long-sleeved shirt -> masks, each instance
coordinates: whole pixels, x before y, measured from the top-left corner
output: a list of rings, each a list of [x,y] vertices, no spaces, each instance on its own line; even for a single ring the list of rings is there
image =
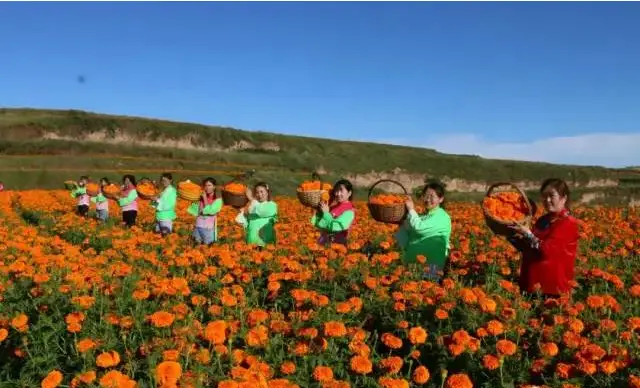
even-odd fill
[[[86,188],[85,186],[79,187],[81,186],[77,186],[76,188],[71,191],[71,196],[72,198],[76,198],[78,200],[77,205],[80,206],[89,206],[90,202],[90,198],[88,194],[86,192]]]
[[[263,246],[267,244],[276,242],[275,224],[277,221],[278,206],[274,201],[269,201],[259,202],[253,199],[247,211],[247,214],[239,213],[236,218],[236,222],[243,226],[246,232],[245,237],[247,243]]]
[[[452,229],[450,216],[445,210],[440,207],[436,207],[424,215],[420,215],[414,210],[409,211],[406,219],[396,234],[396,239],[403,252],[402,256],[405,263],[412,263],[416,262],[417,256],[422,255],[426,258],[428,266],[440,271],[444,269],[449,251],[450,238]]]
[[[132,188],[133,189],[129,190],[126,196],[122,197],[118,200],[118,204],[121,208],[121,212],[130,211],[138,211],[138,206],[137,201],[138,195],[136,189]]]
[[[214,240],[217,240],[217,215],[222,208],[223,204],[222,198],[217,198],[210,203],[205,205],[200,201],[192,203],[187,210],[188,213],[196,217],[196,228],[213,229],[214,233]]]
[[[520,239],[510,239],[511,243],[523,254],[521,266],[519,283],[522,290],[532,293],[536,290],[538,284],[542,293],[549,295],[557,295],[569,291],[571,287],[570,282],[574,280],[575,261],[577,253],[579,237],[579,228],[577,220],[565,210],[557,214],[548,213],[537,220],[533,228],[531,236]]]
[[[109,206],[108,199],[104,196],[102,192],[101,192],[95,197],[91,197],[91,202],[95,203],[96,205],[96,210],[106,210],[108,211]]]
[[[170,185],[164,189],[160,195],[157,200],[151,202],[152,206],[156,209],[156,220],[161,221],[174,220],[176,216],[175,208],[177,200],[177,191],[174,186]]]
[[[341,214],[335,216],[330,212],[315,213],[310,220],[311,224],[322,231],[320,238],[319,243],[323,245],[330,243],[347,244],[348,231],[349,231],[355,218],[355,213],[353,209],[343,210]]]

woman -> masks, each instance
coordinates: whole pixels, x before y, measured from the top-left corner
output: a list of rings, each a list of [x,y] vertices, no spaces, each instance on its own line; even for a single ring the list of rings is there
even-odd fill
[[[521,251],[523,256],[521,266],[519,283],[522,291],[528,293],[534,293],[539,289],[544,296],[551,297],[556,297],[571,290],[571,284],[574,279],[574,269],[579,237],[579,229],[577,220],[569,213],[570,192],[567,183],[560,179],[553,178],[543,181],[540,190],[543,205],[547,213],[538,219],[533,227],[533,231],[524,225],[516,224],[511,227],[522,236],[519,240],[510,240]]]
[[[131,227],[135,225],[138,211],[138,206],[137,202],[138,196],[136,189],[136,178],[132,175],[124,175],[122,181],[123,183],[121,193],[118,199],[118,204],[121,208],[123,224],[127,227]]]
[[[275,224],[277,221],[278,208],[276,203],[271,200],[271,193],[268,184],[261,182],[255,185],[253,190],[247,189],[246,195],[249,201],[249,205],[247,210],[241,209],[236,219],[237,223],[243,226],[245,230],[245,240],[247,244],[254,244],[263,247],[267,244],[276,244]]]
[[[202,184],[203,192],[198,202],[194,202],[187,210],[188,213],[196,217],[196,225],[193,233],[193,237],[196,243],[210,245],[217,240],[217,215],[222,208],[223,203],[222,198],[216,198],[216,179],[209,177],[204,179]]]
[[[172,173],[163,173],[160,178],[160,187],[162,190],[160,194],[152,199],[151,205],[156,210],[155,215],[156,221],[155,232],[160,234],[164,237],[173,232],[173,221],[176,217],[175,209],[177,200],[177,189],[173,186]]]
[[[83,217],[88,217],[88,214],[90,202],[90,197],[86,191],[86,186],[89,182],[89,176],[81,176],[77,183],[75,187],[71,192],[72,198],[76,198],[77,200],[76,214]]]
[[[322,232],[318,242],[318,244],[327,246],[333,243],[346,245],[349,232],[355,221],[355,208],[352,203],[353,187],[350,181],[344,179],[336,182],[333,187],[330,196],[329,203],[322,201],[318,210],[311,219],[311,223]]]
[[[443,207],[445,196],[445,189],[441,184],[433,182],[426,185],[421,193],[421,197],[425,204],[426,214],[419,215],[411,198],[407,199],[405,203],[408,213],[405,221],[396,234],[396,239],[403,252],[402,256],[405,264],[415,263],[419,254],[427,259],[427,268],[425,272],[425,277],[434,281],[438,281],[445,269],[446,262],[449,252],[451,231],[452,229],[450,217]]]
[[[97,196],[91,198],[91,202],[96,203],[96,219],[103,222],[107,222],[109,211],[109,204],[108,199],[104,196],[103,189],[110,184],[108,178],[104,177],[100,179],[100,190]]]

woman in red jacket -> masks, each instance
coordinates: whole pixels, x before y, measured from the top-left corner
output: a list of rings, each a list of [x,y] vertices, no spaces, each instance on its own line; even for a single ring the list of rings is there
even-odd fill
[[[519,283],[521,290],[528,293],[540,292],[547,297],[556,297],[571,290],[571,284],[574,280],[574,270],[579,238],[578,222],[569,212],[569,189],[566,183],[560,179],[551,178],[543,182],[540,191],[543,205],[547,213],[539,218],[531,230],[525,226],[516,223],[513,227],[522,237],[515,241],[511,241],[522,253],[522,259]]]

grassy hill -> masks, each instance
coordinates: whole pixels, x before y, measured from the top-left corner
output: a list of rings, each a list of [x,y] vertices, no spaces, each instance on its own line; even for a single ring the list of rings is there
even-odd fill
[[[629,170],[486,159],[474,156],[444,154],[431,149],[291,136],[221,127],[130,117],[104,115],[72,110],[0,109],[0,179],[10,188],[59,187],[62,180],[88,173],[94,178],[105,176],[116,179],[125,173],[156,176],[163,171],[172,171],[178,178],[189,177],[197,179],[211,174],[223,182],[233,175],[251,169],[256,169],[255,178],[271,181],[277,193],[290,193],[300,181],[309,177],[312,170],[323,172],[327,181],[346,176],[358,186],[364,189],[380,178],[391,178],[399,181],[409,189],[419,186],[427,178],[444,180],[452,192],[482,194],[488,183],[503,180],[516,182],[533,191],[542,179],[552,176],[563,177],[579,190],[618,190],[618,177],[633,175]]]

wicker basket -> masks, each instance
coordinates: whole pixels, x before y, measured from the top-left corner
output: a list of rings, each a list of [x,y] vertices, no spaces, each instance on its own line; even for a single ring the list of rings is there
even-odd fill
[[[319,189],[321,190],[297,191],[297,197],[300,203],[304,206],[312,208],[318,208],[322,200],[322,195],[325,190]],[[321,189],[322,187],[322,181],[319,175],[315,171],[312,175],[312,179],[317,180],[320,184]]]
[[[121,193],[121,188],[115,184],[111,184],[103,188],[103,195],[107,198],[113,200],[118,200],[118,198]]]
[[[243,175],[245,176],[238,176],[234,178],[230,181],[226,183],[222,186],[221,193],[222,198],[225,205],[230,206],[237,209],[243,208],[248,203],[248,199],[245,193],[238,193],[225,190],[225,187],[229,184],[235,182],[240,183],[248,174]]]
[[[194,202],[198,201],[201,197],[202,193],[202,190],[199,186],[197,192],[196,190],[186,189],[182,187],[181,186],[182,183],[191,183],[190,179],[179,183],[177,193],[179,198],[180,198],[187,201]]]
[[[158,194],[157,188],[156,187],[156,192],[152,195],[148,195],[139,190],[138,187],[143,184],[148,182],[152,182],[150,180],[146,180],[139,183],[138,182],[137,189],[137,193],[140,198],[144,200],[152,200],[154,196],[157,196]]]
[[[100,185],[96,183],[89,183],[85,185],[86,189],[86,193],[91,197],[95,197],[99,195],[100,191]]]
[[[405,187],[400,183],[394,180],[382,179],[373,184],[369,189],[367,206],[373,219],[381,223],[394,224],[401,224],[404,220],[407,214],[406,206],[404,203],[398,204],[374,204],[370,202],[370,199],[374,188],[379,184],[385,182],[393,183],[399,186],[403,189],[405,195],[409,195]]]
[[[494,234],[509,237],[513,237],[518,233],[509,226],[515,225],[513,221],[505,221],[494,218],[484,206],[484,198],[481,204],[486,225],[491,229]],[[485,198],[491,196],[497,189],[507,187],[515,189],[525,200],[529,213],[520,223],[530,227],[531,221],[533,216],[532,213],[532,207],[526,194],[515,184],[508,182],[499,182],[491,185],[488,189]],[[501,191],[512,191],[510,190],[498,190]]]

